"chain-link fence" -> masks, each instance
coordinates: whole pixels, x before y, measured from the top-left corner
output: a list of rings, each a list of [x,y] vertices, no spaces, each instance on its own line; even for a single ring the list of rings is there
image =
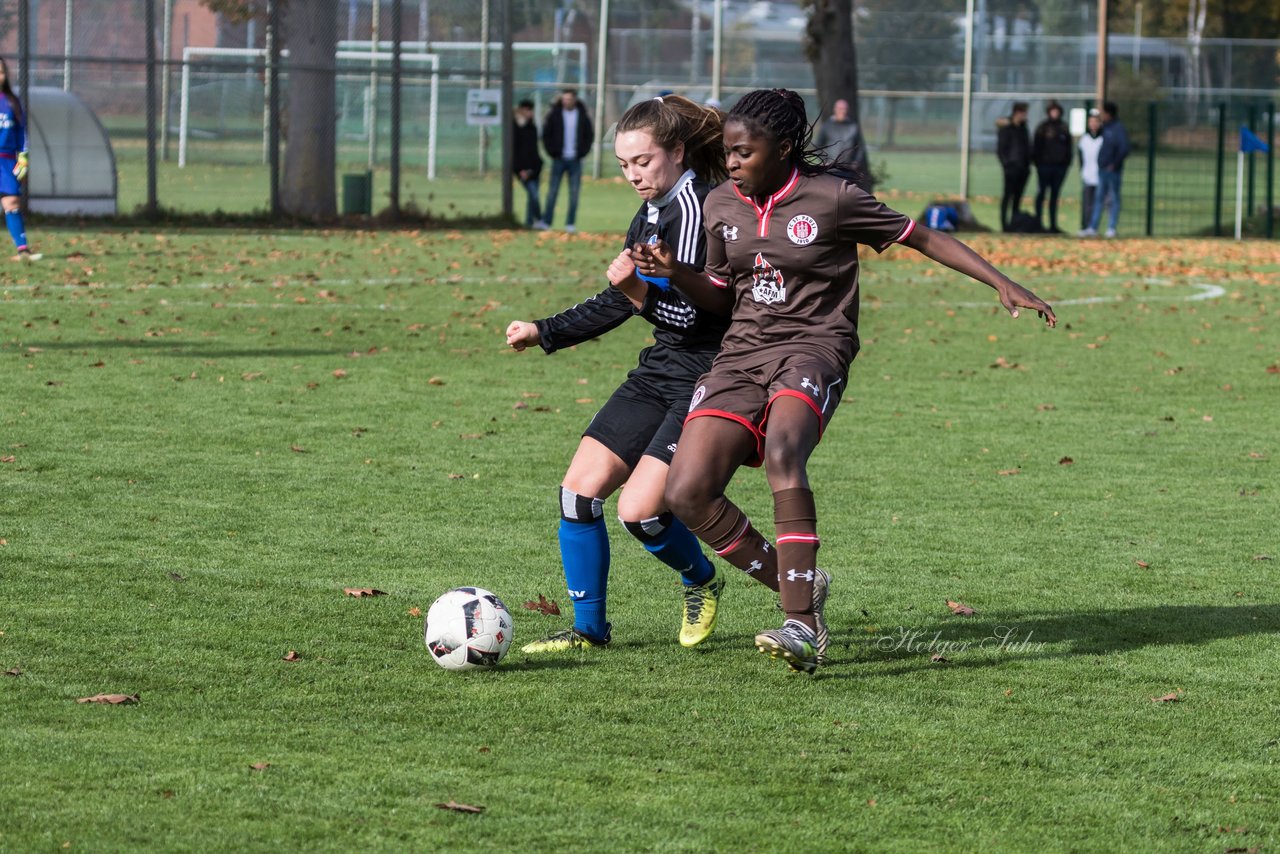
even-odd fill
[[[0,45],[24,91],[46,87],[70,91],[98,116],[109,140],[119,178],[119,210],[156,206],[171,211],[245,213],[278,209],[281,184],[288,185],[289,137],[332,136],[332,174],[314,183],[331,183],[334,209],[349,212],[415,207],[438,215],[499,213],[501,206],[502,129],[495,92],[504,82],[502,34],[511,33],[511,95],[533,100],[539,116],[565,86],[575,87],[597,126],[605,129],[632,102],[671,90],[730,106],[741,93],[765,85],[801,90],[818,116],[814,77],[804,46],[806,13],[798,4],[734,0],[82,0],[14,0],[0,11]],[[882,186],[921,192],[999,194],[993,154],[996,122],[1016,99],[1033,101],[1033,123],[1044,100],[1055,97],[1069,109],[1092,105],[1097,61],[1097,3],[1068,0],[1015,3],[977,2],[971,32],[962,2],[854,2],[860,116],[874,169],[886,177]],[[1119,102],[1137,149],[1126,178],[1127,210],[1153,234],[1223,231],[1219,207],[1235,198],[1235,170],[1219,168],[1222,158],[1234,160],[1234,132],[1241,123],[1274,142],[1274,99],[1280,83],[1280,41],[1144,38],[1135,22],[1111,21],[1109,97]],[[1245,191],[1272,235],[1273,153],[1252,156]],[[972,42],[971,182],[960,179],[966,34]],[[315,126],[298,89],[330,90],[334,97],[317,113],[331,120],[331,131]],[[610,174],[608,150],[596,145],[592,167]]]

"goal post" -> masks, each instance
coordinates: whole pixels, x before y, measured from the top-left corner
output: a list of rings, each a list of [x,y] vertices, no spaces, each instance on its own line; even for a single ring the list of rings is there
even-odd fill
[[[265,63],[268,51],[258,48],[185,47],[183,53],[180,101],[178,166],[185,169],[191,129],[190,111],[191,93],[191,73],[193,61],[198,59],[215,60],[222,58],[262,59]],[[428,116],[428,137],[427,170],[429,180],[436,177],[440,58],[437,54],[421,53],[401,53],[401,62],[427,67],[431,69]],[[350,62],[391,62],[393,55],[390,51],[360,51],[340,49],[335,52],[335,61],[340,64]],[[263,159],[266,163],[271,142],[268,136],[269,118],[269,99],[264,97],[263,122]],[[240,71],[244,69],[213,65],[214,70]],[[288,58],[288,49],[281,51],[281,58]],[[345,73],[347,69],[339,68],[338,73]]]

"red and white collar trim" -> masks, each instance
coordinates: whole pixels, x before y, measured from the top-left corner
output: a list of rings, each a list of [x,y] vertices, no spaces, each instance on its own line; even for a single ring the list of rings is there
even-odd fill
[[[789,177],[782,187],[768,198],[763,206],[757,204],[754,200],[743,195],[735,184],[732,189],[742,201],[754,209],[757,219],[757,236],[763,238],[768,236],[768,222],[773,209],[798,185],[800,174],[794,167]]]

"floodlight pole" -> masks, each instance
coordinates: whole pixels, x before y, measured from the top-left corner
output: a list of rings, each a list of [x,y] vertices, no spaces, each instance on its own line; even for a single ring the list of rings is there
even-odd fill
[[[721,100],[722,72],[721,66],[723,47],[723,18],[724,0],[715,0],[714,4],[712,77],[711,88],[711,97],[718,105]]]
[[[601,178],[601,150],[605,128],[605,118],[604,114],[608,32],[609,20],[609,0],[600,0],[598,32],[595,113],[595,143],[593,147],[593,159],[592,174],[594,178]]]
[[[391,117],[389,206],[391,215],[394,219],[398,219],[400,214],[400,179],[401,175],[402,67],[401,57],[402,23],[402,0],[392,0],[392,17],[390,37],[392,41],[391,78]]]
[[[973,66],[975,15],[975,0],[967,0],[966,9],[961,134],[960,198],[968,201],[969,193],[973,80]]]
[[[64,54],[63,91],[71,91],[72,67],[71,59],[73,44],[73,0],[65,0],[64,5]]]
[[[163,28],[161,50],[163,57],[163,75],[161,79],[161,92],[160,153],[161,159],[167,162],[169,158],[170,92],[171,78],[169,62],[172,54],[171,39],[173,24],[173,0],[163,0],[164,4],[162,22]],[[68,59],[66,79],[70,80],[70,63]],[[72,0],[67,0],[69,10]],[[68,40],[70,32],[68,23]]]
[[[267,0],[267,27],[266,36],[267,58],[267,78],[268,136],[269,144],[268,155],[270,179],[270,202],[272,217],[278,217],[281,212],[280,185],[280,112],[279,71],[281,49],[280,44],[280,10],[278,0]],[[187,66],[184,61],[184,75]],[[184,87],[184,105],[186,91]]]
[[[1109,14],[1108,9],[1108,0],[1099,0],[1098,7],[1098,21],[1096,71],[1096,106],[1100,108],[1106,101],[1107,77],[1108,29]]]
[[[144,0],[145,13],[146,53],[146,117],[147,139],[146,165],[147,171],[147,186],[146,209],[149,214],[155,214],[158,208],[157,189],[157,151],[156,83],[155,0]]]
[[[502,68],[500,110],[501,126],[500,137],[502,148],[502,162],[501,167],[503,217],[510,222],[514,218],[513,177],[513,143],[512,121],[514,93],[514,54],[511,15],[511,0],[501,0],[500,8],[502,17],[501,30],[502,52],[501,56]]]

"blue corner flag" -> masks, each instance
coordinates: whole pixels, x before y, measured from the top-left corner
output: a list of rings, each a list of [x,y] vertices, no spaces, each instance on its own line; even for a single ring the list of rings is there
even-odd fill
[[[1269,146],[1247,128],[1243,124],[1240,129],[1240,143],[1239,150],[1241,153],[1264,152],[1269,152]]]

